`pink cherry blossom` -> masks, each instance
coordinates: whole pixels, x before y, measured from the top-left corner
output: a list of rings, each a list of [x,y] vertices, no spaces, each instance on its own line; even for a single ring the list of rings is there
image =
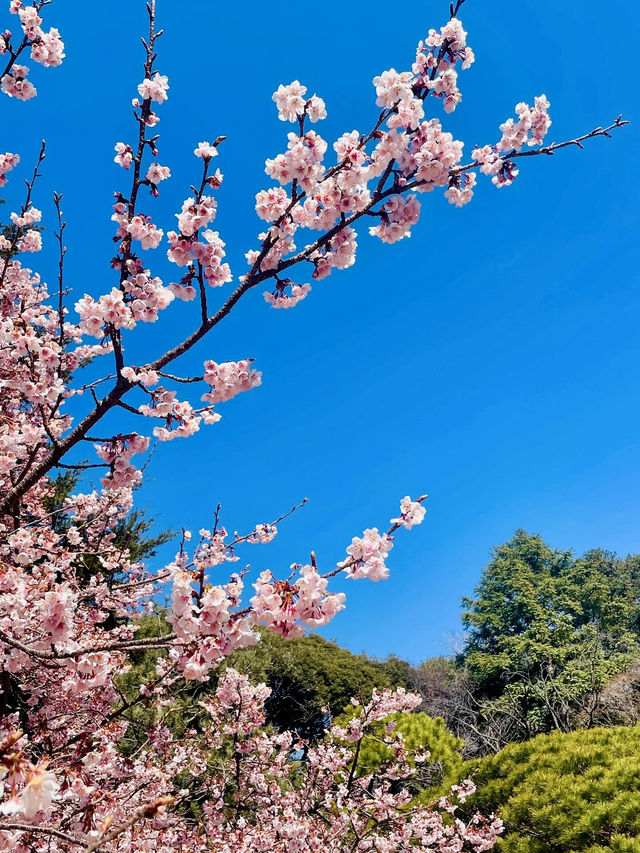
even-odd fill
[[[38,13],[37,7],[33,5],[31,6],[24,6],[18,9],[18,14],[23,32],[28,39],[32,40],[38,37],[42,20]]]
[[[211,390],[202,396],[202,400],[215,404],[228,401],[238,394],[259,386],[261,382],[261,373],[251,367],[252,359],[246,359],[238,362],[228,362],[218,363],[211,360],[204,363],[205,371],[204,382],[211,386]]]
[[[503,136],[496,147],[499,152],[520,151],[525,144],[530,147],[541,144],[551,124],[551,120],[548,114],[550,104],[545,95],[535,97],[533,108],[523,102],[516,105],[515,111],[518,118],[516,122],[511,118],[499,126]]]
[[[203,196],[198,200],[191,198],[187,199],[183,202],[181,214],[176,214],[180,233],[187,237],[193,236],[198,229],[206,226],[215,219],[217,204],[216,200],[210,196]]]
[[[277,529],[275,525],[266,523],[263,523],[256,525],[255,529],[246,538],[246,542],[265,544],[273,540],[277,534]]]
[[[327,116],[326,106],[324,100],[316,95],[314,95],[306,102],[306,114],[312,123],[325,119]]]
[[[34,229],[28,229],[18,242],[17,246],[18,252],[39,252],[42,247],[42,237],[40,233]]]
[[[154,249],[158,247],[162,239],[164,232],[151,222],[150,217],[139,214],[133,217],[123,225],[124,230],[130,234],[133,240],[139,240],[143,249]]]
[[[130,382],[135,383],[140,383],[147,388],[157,384],[160,380],[157,372],[152,370],[138,369],[128,366],[130,367],[123,367],[120,372],[122,376]]]
[[[473,172],[469,172],[460,177],[452,181],[444,194],[450,203],[457,207],[461,207],[469,203],[473,197],[473,188],[476,183],[476,174]]]
[[[133,152],[130,146],[118,141],[115,146],[116,155],[114,158],[114,162],[128,170],[133,160]]]
[[[168,99],[167,92],[169,88],[168,81],[168,77],[160,74],[156,73],[153,78],[146,77],[138,86],[138,93],[143,100],[150,100],[158,103],[162,103]]]
[[[426,513],[426,508],[421,504],[424,499],[424,495],[419,501],[413,501],[409,496],[405,496],[400,503],[400,516],[391,520],[392,525],[399,525],[409,529],[422,523]]]
[[[7,178],[6,177],[7,173],[17,166],[20,161],[19,155],[7,152],[0,155],[0,187],[5,186],[7,182]]]
[[[376,89],[377,98],[376,103],[378,106],[390,108],[395,106],[399,102],[405,100],[411,100],[413,96],[411,85],[413,81],[413,76],[411,72],[397,72],[393,67],[373,79],[373,84]]]
[[[293,307],[303,300],[311,290],[311,286],[308,284],[298,285],[288,282],[283,284],[278,284],[274,292],[265,291],[263,295],[267,302],[277,309],[288,309]],[[289,289],[289,293],[285,293],[287,286]]]
[[[163,166],[157,163],[152,163],[147,170],[145,177],[150,183],[156,185],[170,177],[171,175],[169,167]]]
[[[52,27],[48,32],[40,31],[36,41],[32,44],[30,56],[36,62],[46,67],[58,67],[62,62],[65,57],[64,48],[64,44],[57,29]]]
[[[412,195],[405,198],[399,197],[393,197],[381,208],[381,225],[370,227],[370,234],[377,236],[384,242],[393,243],[405,237],[411,237],[411,227],[417,223],[420,215],[421,206],[416,196]]]
[[[13,212],[10,215],[12,223],[19,228],[24,228],[34,224],[40,222],[42,218],[42,213],[39,209],[31,206],[20,214]]]
[[[373,581],[377,581],[388,578],[389,571],[385,562],[387,555],[394,545],[386,534],[380,534],[377,528],[365,529],[362,537],[353,537],[351,545],[346,548],[348,558],[338,563],[338,567],[343,569],[348,576],[354,579],[367,578]]]
[[[251,600],[253,621],[261,623],[286,637],[294,637],[303,635],[306,626],[316,628],[327,624],[344,606],[345,595],[341,593],[328,594],[327,590],[328,580],[320,576],[314,567],[308,565],[297,567],[299,578],[293,585],[286,581],[276,581],[270,571],[262,572],[254,587],[257,593]]]
[[[307,90],[305,86],[301,85],[299,81],[295,80],[290,85],[280,85],[278,89],[272,96],[278,110],[278,117],[284,121],[296,121],[298,117],[304,113],[306,103],[304,96]]]
[[[0,78],[0,91],[11,97],[15,97],[16,99],[26,101],[36,96],[37,92],[35,87],[31,82],[26,79],[29,73],[29,67],[22,65],[14,64],[10,71]]]
[[[198,143],[198,147],[194,151],[195,156],[207,160],[209,160],[218,155],[218,151],[216,147],[208,142],[207,141]]]
[[[143,404],[138,407],[139,414],[162,420],[165,425],[153,427],[153,435],[161,441],[168,441],[178,438],[186,438],[198,431],[201,419],[188,401],[180,401],[175,391],[166,389],[161,386],[150,392],[151,402],[147,404]]]
[[[256,211],[259,217],[269,222],[273,222],[284,214],[290,202],[290,198],[282,187],[275,187],[268,190],[262,190],[256,196]]]

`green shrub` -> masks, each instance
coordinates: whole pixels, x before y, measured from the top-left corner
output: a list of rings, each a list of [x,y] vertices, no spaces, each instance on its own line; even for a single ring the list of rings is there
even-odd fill
[[[464,763],[461,752],[464,742],[452,734],[446,727],[444,720],[430,717],[425,712],[411,713],[396,712],[373,726],[373,736],[367,736],[363,739],[358,756],[358,774],[362,775],[376,770],[392,757],[392,750],[383,741],[386,724],[392,721],[395,725],[394,731],[399,732],[403,735],[405,745],[410,753],[409,763],[416,768],[416,773],[409,786],[416,794],[424,790],[427,802],[435,797],[434,788],[439,792],[442,785],[447,786],[461,780],[464,772]],[[425,749],[430,752],[429,758],[425,763],[414,764],[411,753]],[[348,709],[344,715],[336,720],[339,725],[344,724],[352,712]]]
[[[555,732],[521,743],[511,744],[495,755],[465,765],[464,776],[476,771],[474,777],[478,790],[465,807],[465,811],[499,812],[506,825],[505,834],[496,847],[502,853],[640,853],[640,726],[582,730],[566,734]]]

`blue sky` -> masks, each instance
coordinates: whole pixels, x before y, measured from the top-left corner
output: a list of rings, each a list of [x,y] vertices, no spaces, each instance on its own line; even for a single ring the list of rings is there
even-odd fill
[[[403,495],[429,492],[428,515],[422,527],[398,537],[387,583],[347,582],[348,606],[324,633],[352,649],[382,656],[394,652],[415,661],[449,650],[459,633],[459,596],[471,593],[492,546],[509,538],[518,526],[539,533],[557,548],[603,547],[623,553],[639,551],[640,473],[638,366],[638,123],[585,147],[526,161],[514,186],[499,192],[483,179],[470,206],[456,211],[437,193],[423,197],[423,216],[411,239],[386,247],[360,230],[358,264],[315,285],[307,300],[292,311],[274,312],[253,292],[195,353],[177,366],[186,374],[206,357],[221,360],[255,357],[264,386],[221,407],[223,420],[189,440],[160,445],[150,466],[140,502],[152,506],[163,526],[207,527],[218,501],[228,528],[243,530],[280,514],[306,495],[311,503],[286,522],[274,544],[244,554],[255,568],[285,572],[290,562],[305,562],[312,547],[323,567],[332,569],[352,537],[368,526],[385,526]],[[418,39],[446,20],[446,2],[430,0],[394,17],[380,0],[367,4],[281,2],[277,4],[157,0],[161,27],[159,69],[170,76],[170,100],[161,110],[159,161],[173,170],[159,200],[143,206],[166,231],[199,170],[191,152],[198,141],[227,135],[217,164],[225,174],[217,222],[236,277],[246,269],[244,256],[261,228],[253,209],[254,192],[271,184],[263,173],[264,159],[283,150],[289,126],[279,122],[270,96],[279,83],[299,79],[326,100],[330,118],[317,129],[330,141],[346,130],[368,131],[376,112],[371,78],[388,67],[409,68]],[[26,104],[1,100],[2,150],[20,151],[26,168],[44,136],[49,150],[36,200],[50,218],[52,189],[63,192],[69,248],[67,278],[77,297],[113,286],[110,210],[113,190],[126,187],[125,174],[112,163],[114,142],[132,141],[135,131],[128,104],[140,79],[143,0],[117,6],[106,0],[80,5],[74,0],[54,0],[44,22],[60,27],[69,55],[61,69],[33,71],[40,97]],[[493,141],[517,101],[545,92],[551,103],[552,139],[560,142],[624,115],[638,121],[637,68],[629,47],[638,42],[639,16],[634,2],[563,4],[560,19],[556,0],[523,0],[509,7],[485,0],[468,0],[461,16],[478,61],[461,79],[464,102],[444,123],[468,148]],[[178,306],[128,344],[132,364],[156,355],[195,323],[195,306]],[[54,280],[55,254],[47,248],[42,259],[47,278]],[[157,251],[153,271],[170,279],[171,268]],[[16,181],[3,193],[15,200]]]

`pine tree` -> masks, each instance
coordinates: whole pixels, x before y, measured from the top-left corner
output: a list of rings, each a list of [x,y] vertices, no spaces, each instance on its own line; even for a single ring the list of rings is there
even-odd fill
[[[568,733],[554,732],[519,744],[511,744],[497,754],[465,765],[463,775],[474,774],[477,791],[464,808],[468,810],[481,809],[485,812],[498,812],[506,824],[506,832],[496,848],[504,853],[640,853],[640,727],[597,728]]]

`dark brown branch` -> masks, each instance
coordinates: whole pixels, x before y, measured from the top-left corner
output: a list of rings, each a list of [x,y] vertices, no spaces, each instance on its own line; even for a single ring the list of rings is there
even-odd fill
[[[166,806],[176,801],[174,797],[167,796],[157,798],[152,802],[144,805],[137,809],[131,817],[121,825],[116,827],[109,832],[88,843],[85,848],[85,853],[93,853],[105,844],[115,839],[136,823],[141,820],[153,818]]]
[[[506,160],[543,155],[553,155],[556,151],[575,145],[581,149],[585,148],[582,142],[600,136],[611,137],[611,131],[630,124],[630,120],[624,120],[620,114],[612,124],[605,128],[599,126],[591,131],[573,139],[540,147],[536,149],[528,149],[521,151],[514,150],[500,154],[500,158]],[[478,163],[474,162],[455,167],[450,170],[450,175],[454,176],[463,172],[478,168]],[[414,183],[408,186],[412,187],[418,185]]]
[[[58,838],[68,843],[83,847],[87,844],[86,839],[82,839],[76,838],[53,827],[42,825],[34,825],[13,821],[11,822],[4,822],[0,823],[0,831],[21,831],[27,833],[43,834]]]
[[[175,633],[163,636],[144,639],[124,641],[116,641],[109,643],[98,644],[71,651],[42,650],[32,648],[23,643],[8,636],[4,631],[0,631],[0,640],[32,657],[44,660],[55,660],[70,659],[105,651],[120,651],[129,653],[133,651],[141,651],[151,649],[162,649],[172,644],[177,638]]]
[[[39,153],[31,179],[25,181],[27,189],[26,197],[21,209],[21,214],[24,215],[27,211],[31,203],[32,192],[36,181],[40,174],[38,170],[45,157],[46,142],[42,140]],[[0,276],[0,286],[3,286],[9,263],[17,247],[18,242],[22,235],[24,229],[20,226],[15,229],[10,246],[6,251],[6,255]]]
[[[62,360],[62,351],[64,344],[64,287],[63,283],[64,277],[64,259],[67,251],[63,241],[63,234],[67,224],[63,221],[61,206],[62,195],[54,191],[54,204],[56,209],[58,225],[58,231],[53,234],[57,238],[59,254],[58,265],[58,308],[59,338],[58,342],[61,349],[60,360]]]
[[[146,369],[159,371],[187,352],[227,316],[244,295],[258,283],[277,276],[285,270],[303,261],[308,261],[313,253],[329,244],[331,240],[342,228],[350,226],[363,216],[369,215],[374,206],[389,196],[406,192],[423,184],[419,181],[409,181],[401,187],[395,184],[384,190],[379,184],[368,205],[363,209],[343,219],[313,243],[292,257],[281,261],[275,270],[260,271],[262,261],[272,246],[269,238],[264,242],[258,257],[247,275],[219,309],[181,342],[145,366]],[[41,462],[33,467],[0,501],[0,514],[15,506],[17,501],[43,476],[56,465],[69,450],[86,437],[89,430],[135,386],[119,374],[114,387],[74,429],[65,439],[61,440]],[[571,140],[521,152],[513,152],[505,157],[513,158],[543,154],[552,155],[558,150],[574,145],[581,147],[584,141],[597,136],[609,136],[611,131],[629,123],[620,116],[607,128],[597,128],[586,134]],[[153,59],[154,7],[153,2],[149,5],[150,15],[150,38],[145,71],[151,73]],[[452,179],[461,173],[478,167],[474,162],[453,168],[449,174]],[[283,221],[304,195],[294,198],[278,222]],[[139,160],[144,148],[144,129],[141,124],[141,141],[139,145]],[[139,162],[134,187],[133,198],[139,186]],[[325,180],[343,166],[339,165],[328,171]],[[375,127],[379,127],[386,115],[383,110]],[[363,137],[362,144],[373,137],[375,129],[367,137]],[[462,4],[457,2],[454,11],[458,10]],[[131,215],[134,209],[130,200],[129,204]],[[41,158],[45,155],[43,146]]]

